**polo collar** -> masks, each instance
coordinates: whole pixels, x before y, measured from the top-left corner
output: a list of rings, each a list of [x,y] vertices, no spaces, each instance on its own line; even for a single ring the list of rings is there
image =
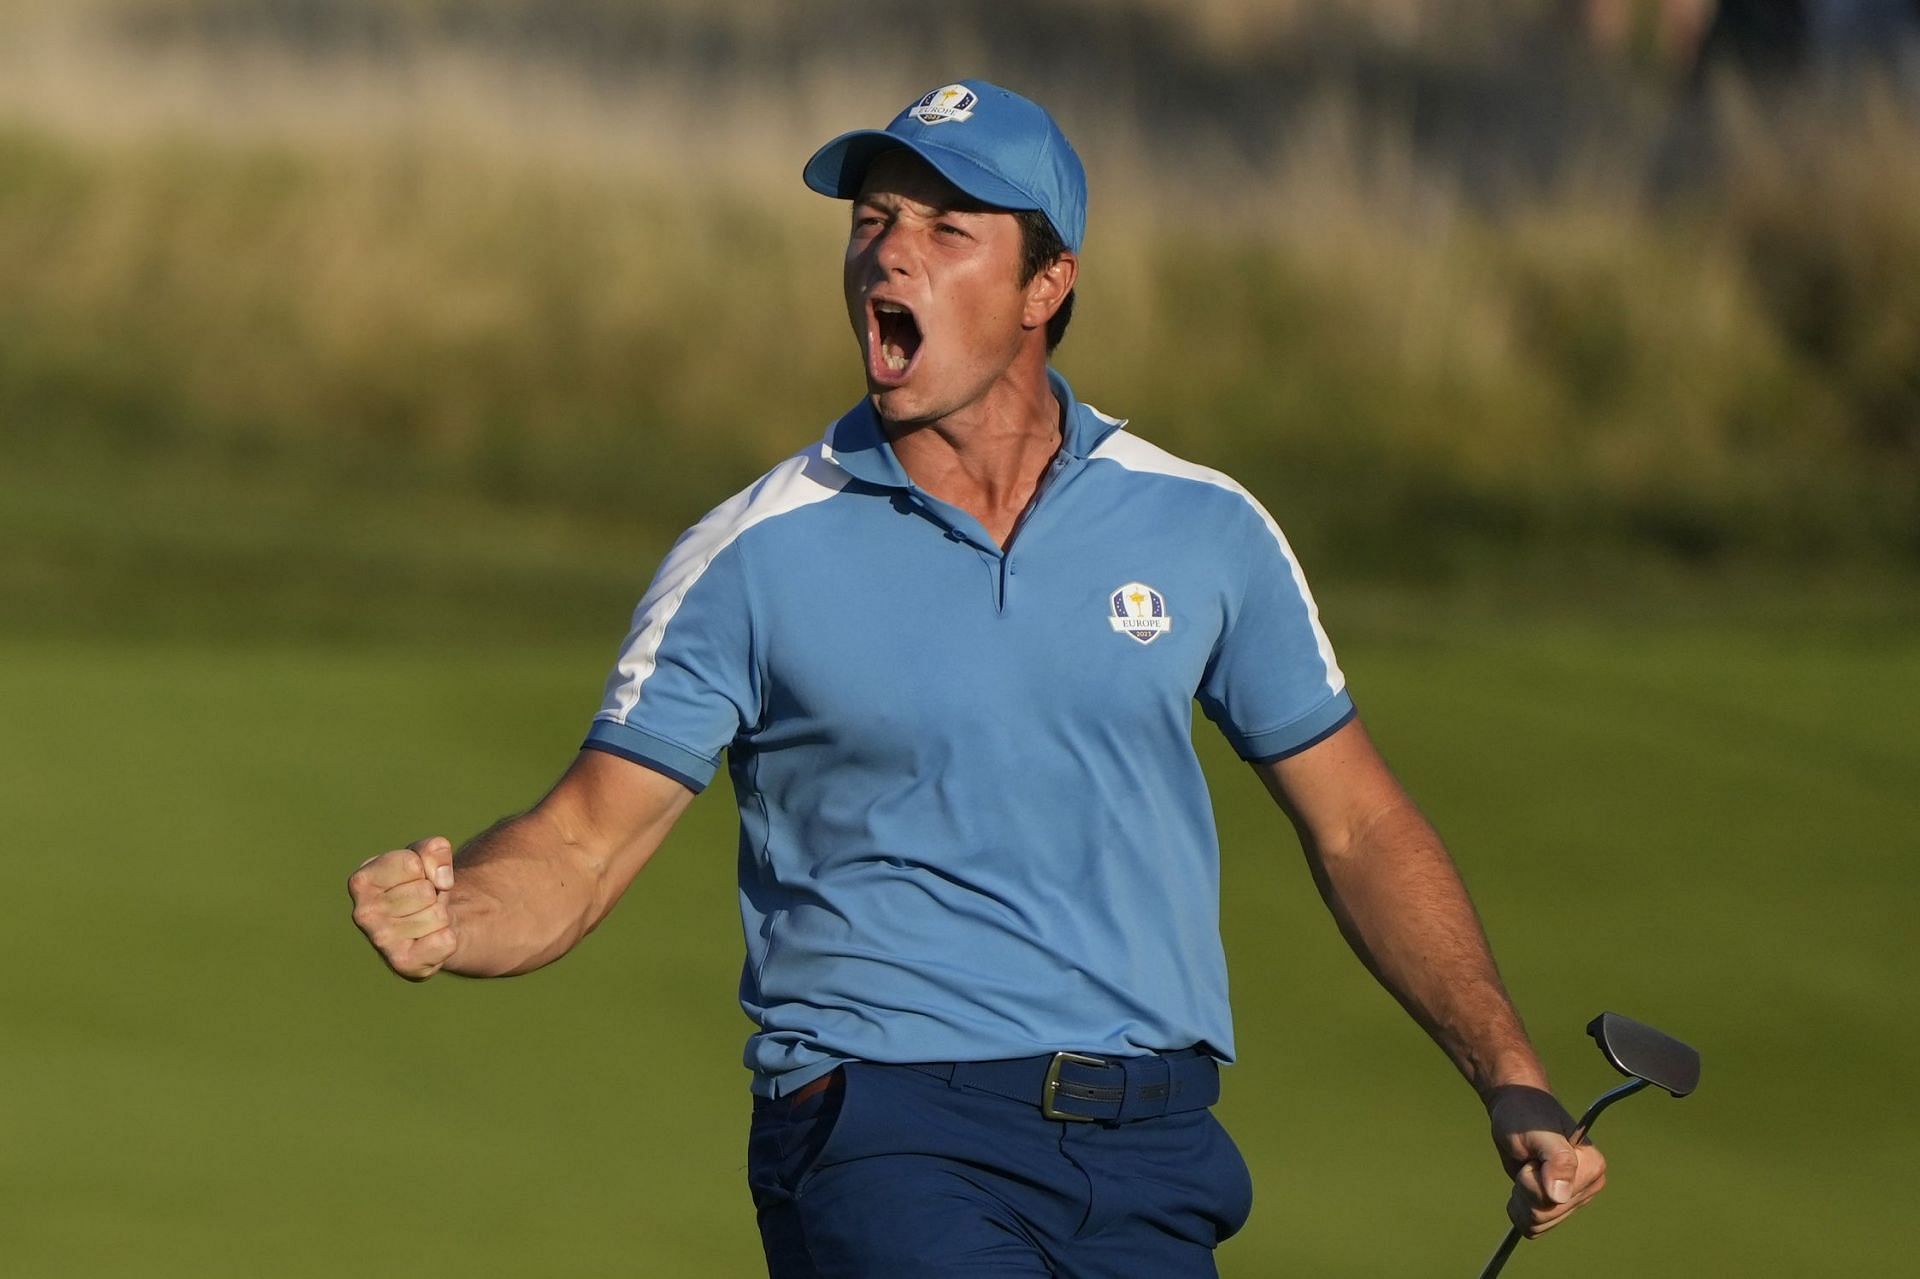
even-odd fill
[[[865,396],[831,426],[820,446],[820,456],[859,480],[879,487],[906,491],[914,486],[893,450],[870,398]],[[1109,435],[1125,426],[1125,421],[1107,416],[1077,400],[1065,378],[1049,367],[1048,378],[1055,397],[1064,407],[1062,452],[1075,459],[1084,459]]]

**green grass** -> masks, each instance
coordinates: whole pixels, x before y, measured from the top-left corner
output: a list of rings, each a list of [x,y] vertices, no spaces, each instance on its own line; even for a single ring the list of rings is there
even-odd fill
[[[754,1275],[759,1263],[742,1175],[746,1124],[730,804],[724,786],[700,802],[603,931],[559,966],[514,982],[407,985],[387,977],[348,922],[343,875],[366,854],[435,830],[461,836],[536,796],[572,752],[614,643],[458,644],[426,628],[410,640],[361,645],[0,639],[0,763],[11,852],[0,875],[0,1076],[9,1082],[4,1230],[10,1274]],[[1820,624],[1811,610],[1790,624],[1458,621],[1356,629],[1342,653],[1374,732],[1454,845],[1557,1084],[1576,1106],[1610,1082],[1580,1025],[1605,1006],[1667,1026],[1703,1049],[1704,1085],[1684,1104],[1649,1096],[1610,1114],[1600,1134],[1616,1173],[1602,1204],[1514,1262],[1555,1275],[1889,1273],[1916,1124],[1895,1104],[1920,1044],[1905,935],[1916,883],[1911,782],[1920,767],[1920,643],[1905,623]],[[1222,1108],[1257,1176],[1256,1217],[1220,1258],[1227,1276],[1471,1274],[1501,1233],[1501,1185],[1472,1096],[1342,949],[1269,802],[1208,738],[1226,849],[1227,927],[1242,1047]]]

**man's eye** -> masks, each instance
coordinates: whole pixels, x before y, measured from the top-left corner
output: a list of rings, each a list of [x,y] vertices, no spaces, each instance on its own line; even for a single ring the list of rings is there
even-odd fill
[[[943,222],[936,225],[936,229],[941,233],[964,237],[968,237],[968,233],[961,227],[955,224]]]

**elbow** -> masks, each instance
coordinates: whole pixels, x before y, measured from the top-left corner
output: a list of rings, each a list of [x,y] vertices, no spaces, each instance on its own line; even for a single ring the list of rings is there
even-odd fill
[[[579,906],[576,941],[592,932],[611,910],[619,895],[619,888],[612,872],[613,858],[609,852],[589,846],[578,849],[568,860],[568,875],[578,877],[576,895]]]
[[[1411,800],[1401,795],[1345,814],[1345,819],[1309,833],[1305,840],[1316,864],[1330,869],[1349,868],[1373,860],[1380,852],[1400,850],[1415,845],[1438,845],[1438,836]]]
[[[554,899],[564,904],[569,946],[591,932],[612,905],[614,852],[594,828],[564,811],[535,811],[546,827],[544,844],[550,849],[548,890]]]

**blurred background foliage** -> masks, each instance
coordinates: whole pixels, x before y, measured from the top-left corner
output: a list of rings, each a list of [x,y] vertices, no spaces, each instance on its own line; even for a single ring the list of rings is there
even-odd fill
[[[1690,56],[1644,33],[1671,6],[1525,3],[1066,3],[1021,11],[957,2],[901,23],[854,4],[623,3],[618,0],[93,0],[77,5],[17,4],[0,43],[0,420],[32,518],[17,520],[7,599],[75,568],[67,526],[88,525],[108,590],[67,592],[80,625],[101,625],[156,542],[193,535],[150,505],[184,489],[245,509],[264,539],[355,538],[374,504],[436,502],[538,526],[567,565],[609,520],[649,550],[815,431],[860,391],[836,296],[841,209],[799,188],[797,164],[832,129],[886,117],[919,83],[982,70],[1047,99],[1086,153],[1094,188],[1080,315],[1058,361],[1085,395],[1165,445],[1238,474],[1273,505],[1313,566],[1382,582],[1531,581],[1606,570],[1910,575],[1920,560],[1920,161],[1909,82],[1849,63],[1782,81],[1709,60],[1699,13]],[[207,575],[274,591],[274,563],[204,539],[179,551],[184,591]],[[86,473],[85,497],[129,510],[130,541],[57,504],[43,478]],[[315,530],[314,493],[336,494],[339,516]],[[274,526],[270,491],[306,512]]]

